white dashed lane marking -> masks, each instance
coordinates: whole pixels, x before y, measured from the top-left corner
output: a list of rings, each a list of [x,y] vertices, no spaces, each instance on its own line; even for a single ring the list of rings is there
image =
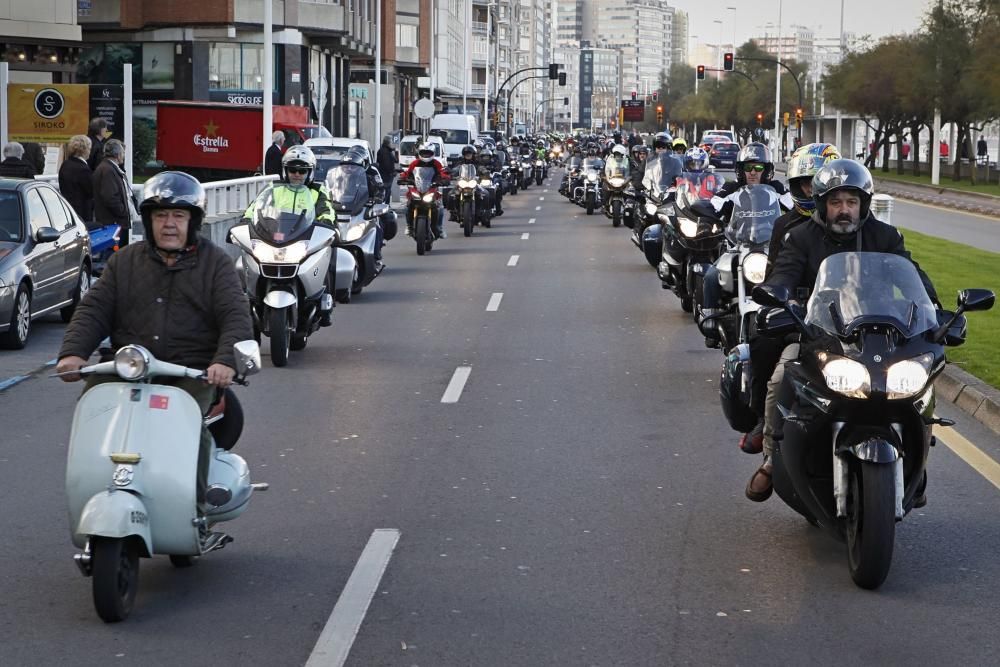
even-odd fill
[[[486,312],[496,312],[499,308],[503,296],[503,292],[497,292],[493,293],[490,299],[486,308]]]
[[[535,224],[536,220],[535,218],[531,218],[530,220],[529,218],[528,224]]]
[[[457,403],[460,397],[472,370],[470,366],[459,366],[455,371],[441,400],[442,403]]]
[[[515,254],[516,255],[512,255],[507,264],[508,267],[513,267],[517,265],[519,259],[519,255]]]
[[[530,234],[526,232],[521,234],[521,240],[528,240],[530,235]]]

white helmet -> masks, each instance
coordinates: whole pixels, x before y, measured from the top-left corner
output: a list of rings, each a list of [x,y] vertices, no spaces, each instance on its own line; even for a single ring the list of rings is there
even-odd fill
[[[628,153],[628,149],[624,145],[620,144],[615,144],[611,150],[611,154],[623,159],[627,157]]]
[[[311,149],[305,146],[300,145],[291,147],[287,150],[282,158],[282,169],[284,180],[288,182],[288,173],[289,169],[296,170],[306,170],[305,183],[307,186],[311,181],[316,164],[316,159],[314,154]]]
[[[425,164],[429,164],[434,160],[436,153],[434,145],[429,142],[423,142],[418,149],[417,154],[420,161]]]

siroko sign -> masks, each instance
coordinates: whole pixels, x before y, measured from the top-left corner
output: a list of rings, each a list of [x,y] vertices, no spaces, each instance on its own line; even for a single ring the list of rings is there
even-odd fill
[[[89,121],[89,86],[82,84],[7,84],[9,132],[10,140],[44,143],[64,142],[74,135],[87,133]]]

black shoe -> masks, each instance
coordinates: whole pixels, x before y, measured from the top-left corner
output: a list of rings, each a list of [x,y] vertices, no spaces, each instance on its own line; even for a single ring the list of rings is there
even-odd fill
[[[501,209],[497,209],[496,213],[494,214],[498,217],[503,215],[504,211]]]

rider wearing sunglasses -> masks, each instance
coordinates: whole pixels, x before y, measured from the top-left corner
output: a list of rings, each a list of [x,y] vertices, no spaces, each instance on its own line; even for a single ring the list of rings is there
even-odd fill
[[[781,207],[786,211],[793,209],[794,201],[781,182],[773,179],[774,167],[769,148],[761,142],[752,142],[742,148],[737,157],[735,165],[737,180],[725,183],[712,200],[713,207],[727,220],[733,206],[731,196],[741,188],[748,185],[766,185],[771,187],[779,194]]]

